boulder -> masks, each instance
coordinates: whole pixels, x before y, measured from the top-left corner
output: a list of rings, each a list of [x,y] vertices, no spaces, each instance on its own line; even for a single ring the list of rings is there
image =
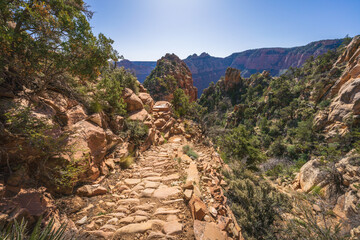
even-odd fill
[[[161,118],[158,119],[154,122],[155,126],[159,129],[163,127],[166,123],[166,120]]]
[[[67,120],[67,125],[71,126],[72,125],[86,118],[87,116],[84,110],[84,108],[79,105],[77,105],[72,108],[68,110],[65,112]]]
[[[96,113],[94,114],[93,114],[87,118],[87,122],[88,121],[97,125],[100,127],[103,127],[103,123],[101,114],[100,113]]]
[[[134,112],[131,113],[128,118],[129,120],[138,121],[144,122],[146,120],[150,118],[150,116],[146,110],[144,109]]]
[[[322,187],[327,184],[327,180],[328,174],[325,170],[321,168],[322,164],[319,160],[315,159],[316,160],[311,160],[304,164],[300,170],[300,171],[297,177],[297,181],[299,181],[300,187],[304,192],[309,192],[313,187],[318,186]]]
[[[127,105],[127,111],[130,112],[136,111],[140,110],[144,108],[142,100],[130,89],[129,88],[125,88],[123,91],[123,96],[124,100]]]
[[[50,194],[46,193],[44,187],[39,189],[21,189],[17,194],[17,195],[10,199],[3,199],[1,206],[1,211],[8,211],[8,221],[11,221],[15,219],[20,222],[23,218],[28,221],[28,224],[33,224],[41,216],[49,216],[49,214],[53,214],[56,209],[56,206],[51,198]]]
[[[105,156],[107,148],[107,143],[105,130],[101,128],[90,123],[86,121],[81,121],[73,125],[74,134],[70,136],[70,140],[69,141],[74,150],[73,158],[78,160],[83,158],[87,153],[90,153],[91,158],[95,164],[99,164]]]
[[[124,117],[116,115],[115,117],[110,120],[109,125],[109,126],[112,131],[113,132],[117,134],[119,134],[122,129],[123,129],[124,125]]]
[[[150,107],[150,111],[154,105],[154,101],[150,95],[150,94],[144,92],[140,92],[139,95],[138,95],[144,105],[146,105]]]
[[[164,112],[171,111],[172,107],[172,106],[169,102],[165,101],[159,101],[155,103],[153,107],[153,111],[156,112],[160,112],[160,111]]]

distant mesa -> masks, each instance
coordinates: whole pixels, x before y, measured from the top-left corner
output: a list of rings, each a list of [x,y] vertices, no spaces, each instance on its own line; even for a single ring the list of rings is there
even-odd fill
[[[197,87],[199,97],[204,89],[208,87],[211,82],[216,83],[220,78],[220,77],[225,75],[225,71],[229,67],[240,69],[242,77],[249,77],[252,73],[267,71],[273,76],[277,76],[281,74],[290,67],[299,67],[311,56],[316,57],[330,50],[338,48],[344,39],[337,39],[333,40],[323,40],[310,43],[304,46],[289,48],[266,48],[249,50],[237,53],[234,53],[227,57],[223,58],[210,56],[208,53],[204,52],[199,55],[195,54],[191,55],[183,60],[191,72],[195,87]],[[117,66],[122,66],[128,69],[132,69],[136,75],[140,82],[144,82],[156,65],[156,61],[133,61],[124,60],[117,62]]]

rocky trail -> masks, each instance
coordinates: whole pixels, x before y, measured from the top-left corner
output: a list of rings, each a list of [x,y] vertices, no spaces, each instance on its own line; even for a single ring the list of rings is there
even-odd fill
[[[216,172],[220,165],[212,164],[210,160],[214,160],[214,151],[201,145],[195,146],[195,150],[199,155],[198,159],[194,160],[182,153],[182,146],[187,143],[184,137],[171,137],[168,143],[158,146],[153,146],[142,154],[129,169],[122,170],[115,165],[110,175],[94,185],[87,185],[78,189],[78,196],[58,200],[58,206],[64,210],[80,232],[80,239],[234,239],[239,239],[239,228],[233,220],[231,211],[227,205],[220,186],[226,184]],[[200,174],[198,169],[203,170],[205,174]]]

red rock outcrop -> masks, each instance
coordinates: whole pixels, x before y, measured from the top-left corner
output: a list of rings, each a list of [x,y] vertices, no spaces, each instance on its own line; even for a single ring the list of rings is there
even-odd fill
[[[152,97],[157,101],[163,100],[168,101],[172,100],[174,91],[178,88],[183,89],[185,93],[190,97],[190,101],[195,101],[197,98],[197,88],[193,84],[192,74],[186,64],[181,60],[174,54],[167,54],[163,57],[157,61],[157,65],[151,73],[144,82],[144,86],[148,89]]]

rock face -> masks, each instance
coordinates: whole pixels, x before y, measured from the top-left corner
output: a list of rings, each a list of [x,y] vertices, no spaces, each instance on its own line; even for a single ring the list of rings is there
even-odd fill
[[[320,194],[322,201],[326,203],[327,211],[332,210],[336,216],[344,221],[343,228],[355,228],[359,226],[360,216],[359,218],[360,190],[358,187],[360,183],[360,169],[358,161],[359,155],[351,151],[343,158],[335,164],[333,169],[331,170],[318,160],[312,160],[303,165],[293,183],[293,189],[302,192],[316,191]],[[314,210],[319,211],[319,206],[313,206]]]
[[[342,54],[334,65],[332,71],[334,71],[345,64],[345,69],[335,83],[329,87],[326,93],[324,93],[323,98],[331,99],[330,107],[325,111],[320,112],[315,118],[314,124],[320,129],[324,128],[328,138],[334,136],[339,132],[342,135],[348,132],[345,122],[353,119],[357,123],[360,118],[360,43],[360,36],[356,36],[347,47],[343,54]]]
[[[215,83],[224,75],[227,68],[230,67],[240,69],[243,77],[249,77],[251,74],[265,70],[269,71],[272,76],[277,76],[290,67],[299,67],[312,55],[315,57],[325,53],[329,50],[336,49],[342,43],[342,39],[336,40],[326,40],[309,43],[305,46],[290,48],[268,48],[249,50],[243,52],[235,53],[225,58],[213,57],[206,53],[199,55],[194,54],[183,60],[190,70],[194,80],[194,85],[198,90],[198,98],[202,94],[203,90],[208,87],[211,82]],[[128,69],[133,69],[142,83],[155,67],[156,63],[154,62],[131,62],[127,60],[122,61],[117,63],[118,66],[123,66]]]
[[[144,86],[148,89],[151,95],[156,101],[163,100],[170,101],[172,100],[174,91],[178,88],[183,89],[185,93],[190,97],[190,101],[195,101],[197,98],[197,88],[193,86],[193,82],[192,75],[187,65],[174,54],[167,54],[163,57],[157,61],[157,66],[151,73],[144,82]]]

